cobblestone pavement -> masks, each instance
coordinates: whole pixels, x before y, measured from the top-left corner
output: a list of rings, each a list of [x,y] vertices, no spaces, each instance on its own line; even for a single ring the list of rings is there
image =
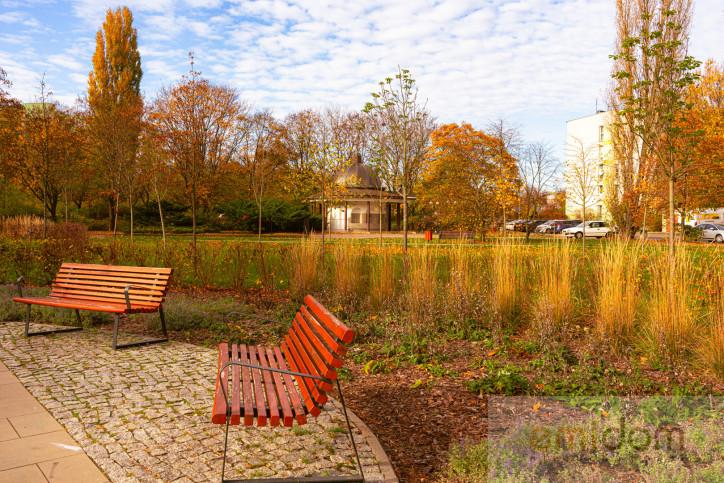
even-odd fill
[[[21,323],[0,323],[0,358],[38,401],[42,403],[113,482],[150,481],[204,481],[220,479],[223,447],[224,427],[209,423],[213,399],[215,370],[217,366],[216,351],[196,346],[175,342],[115,351],[110,348],[111,333],[88,330],[51,336],[23,337]],[[283,428],[234,426],[230,428],[226,478],[256,478],[353,474],[357,472],[343,414],[336,406],[328,403],[325,412],[305,425]],[[383,475],[370,447],[357,428],[353,427],[366,478],[370,481],[383,481]]]

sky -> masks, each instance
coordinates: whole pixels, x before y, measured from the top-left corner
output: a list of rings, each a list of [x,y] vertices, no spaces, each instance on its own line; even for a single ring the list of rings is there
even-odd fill
[[[525,142],[548,142],[562,162],[565,156],[565,121],[593,114],[605,106],[605,91],[609,82],[614,39],[614,0],[413,0],[368,0],[348,1],[304,0],[129,0],[125,3],[133,12],[143,70],[142,91],[151,101],[162,87],[171,86],[189,72],[189,52],[195,52],[195,69],[214,82],[232,85],[258,109],[270,109],[279,117],[298,110],[333,105],[359,111],[378,88],[378,83],[401,68],[409,70],[419,90],[418,96],[440,123],[467,122],[481,129],[490,121],[500,118],[519,126]],[[101,27],[107,10],[120,4],[103,0],[0,0],[0,65],[13,83],[10,94],[26,103],[37,99],[41,77],[57,101],[70,106],[86,92],[97,32]],[[724,3],[720,0],[700,0],[696,2],[689,53],[698,59],[724,60]]]

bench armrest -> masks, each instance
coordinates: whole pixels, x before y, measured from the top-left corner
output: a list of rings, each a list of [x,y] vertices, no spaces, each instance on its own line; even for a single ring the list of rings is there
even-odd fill
[[[225,318],[228,319],[232,314],[239,315],[245,317],[252,318],[263,321],[270,322],[280,325],[288,327],[292,327],[292,324],[278,321],[271,319],[263,318],[252,314],[246,313],[236,312],[234,311],[227,314]]]
[[[20,299],[21,298],[24,296],[22,290],[22,282],[25,277],[21,275],[17,280],[16,283],[17,288],[19,295]]]
[[[217,375],[217,385],[221,387],[227,408],[229,408],[228,398],[224,384],[221,383],[221,375],[228,366],[235,365],[258,369],[306,378],[319,380],[331,384],[332,380],[320,376],[316,376],[309,374],[286,370],[253,364],[237,361],[229,361],[220,368]]]
[[[38,279],[33,277],[26,277],[28,276],[21,275],[16,281],[16,286],[18,291],[21,298],[24,297],[22,290],[22,284],[24,280],[29,280],[27,279],[33,280],[37,282],[43,283],[47,283],[47,281]]]
[[[132,309],[130,301],[129,292],[130,288],[138,288],[147,289],[147,287],[138,285],[134,285],[130,284],[125,287],[124,292],[126,302],[128,311],[131,312]]]

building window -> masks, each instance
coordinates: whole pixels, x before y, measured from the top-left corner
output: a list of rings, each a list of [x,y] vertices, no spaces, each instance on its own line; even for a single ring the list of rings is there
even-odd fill
[[[604,126],[602,125],[600,126],[599,127],[599,140],[601,143],[604,139]]]
[[[350,223],[353,224],[359,224],[360,222],[360,213],[352,213],[350,217]]]

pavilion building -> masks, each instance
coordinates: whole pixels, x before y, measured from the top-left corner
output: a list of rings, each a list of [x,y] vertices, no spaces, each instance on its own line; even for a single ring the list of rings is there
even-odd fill
[[[400,194],[386,189],[377,175],[373,172],[371,168],[363,163],[361,154],[354,155],[352,164],[340,170],[335,179],[337,187],[333,196],[327,200],[327,207],[326,222],[332,232],[347,232],[351,231],[374,232],[382,231],[387,232],[400,229],[403,198]],[[320,197],[316,196],[311,199],[314,204],[314,211],[321,213],[322,207]]]

